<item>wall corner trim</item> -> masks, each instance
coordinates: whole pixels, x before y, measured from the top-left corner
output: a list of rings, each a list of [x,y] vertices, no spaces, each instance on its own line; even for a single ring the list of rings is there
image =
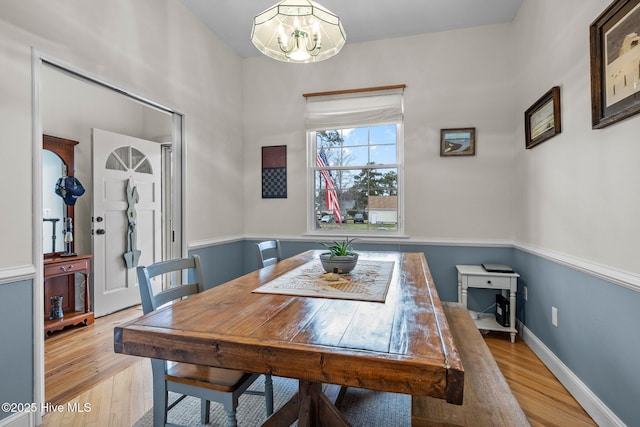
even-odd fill
[[[635,274],[599,264],[583,259],[547,249],[540,248],[526,243],[518,242],[514,242],[514,248],[549,260],[573,269],[612,283],[635,291],[640,292],[640,276]]]
[[[567,389],[574,398],[582,405],[585,410],[599,426],[625,427],[625,423],[616,416],[583,382],[548,348],[525,326],[523,329],[522,337],[527,344]]]

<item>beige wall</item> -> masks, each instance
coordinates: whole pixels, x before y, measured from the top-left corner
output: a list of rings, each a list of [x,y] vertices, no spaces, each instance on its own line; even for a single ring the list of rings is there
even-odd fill
[[[305,92],[407,83],[405,133],[406,233],[415,240],[510,241],[638,274],[635,238],[639,233],[640,196],[632,184],[638,180],[637,116],[599,131],[591,130],[590,114],[588,26],[608,4],[608,0],[552,2],[527,0],[514,23],[346,46],[338,57],[312,66],[279,63],[263,57],[240,60],[176,1],[139,0],[135,2],[12,0],[3,2],[0,23],[0,62],[2,69],[0,108],[4,124],[0,129],[3,152],[0,165],[3,181],[11,183],[11,200],[0,210],[0,223],[5,224],[3,239],[12,244],[0,256],[0,269],[32,264],[31,236],[31,47],[140,95],[169,106],[186,114],[188,241],[201,241],[239,235],[302,235],[306,230],[306,153],[303,122]],[[531,150],[524,150],[522,112],[553,85],[562,86],[563,133]],[[263,200],[260,196],[260,146],[278,144],[288,145],[289,199]],[[442,127],[477,127],[477,156],[465,158],[439,158],[439,131]]]
[[[74,151],[76,165],[74,174],[84,186],[85,192],[76,202],[74,212],[74,235],[75,252],[82,254],[91,253],[91,239],[92,169],[92,127],[145,139],[153,140],[162,135],[171,135],[172,116],[145,106],[114,91],[81,81],[51,67],[43,67],[41,77],[41,105],[43,133],[78,141]],[[54,186],[43,187],[43,192],[49,191],[53,195]],[[43,241],[50,243],[50,233],[45,233]],[[55,201],[62,202],[59,197],[53,196]]]
[[[303,93],[405,83],[405,147],[406,233],[413,241],[472,242],[513,241],[520,247],[598,271],[602,268],[636,277],[640,272],[637,256],[637,237],[640,233],[640,195],[635,184],[640,180],[640,147],[637,136],[639,115],[601,130],[591,130],[589,25],[610,4],[609,0],[579,1],[527,0],[513,23],[358,44],[348,44],[337,57],[314,65],[285,64],[261,57],[244,60],[245,234],[252,236],[299,236],[306,232],[306,159]],[[524,111],[555,84],[561,87],[563,133],[529,151],[524,149]],[[288,151],[288,199],[262,200],[260,194],[260,146],[286,144]],[[439,158],[439,131],[442,127],[477,127],[477,156],[464,158]]]
[[[640,145],[639,140],[640,116],[635,116],[600,130],[591,130],[589,26],[609,4],[610,0],[568,0],[560,2],[553,0],[526,0],[514,24],[514,35],[517,47],[515,58],[517,76],[515,111],[523,112],[554,85],[561,86],[562,133],[530,150],[524,150],[524,124],[521,115],[517,116],[515,142],[517,149],[513,177],[517,183],[514,204],[516,208],[516,241],[537,250],[549,251],[621,271],[639,274],[638,249],[640,198]]]
[[[225,185],[230,182],[242,183],[243,167],[241,103],[241,60],[198,21],[176,0],[137,0],[133,2],[107,2],[99,0],[63,0],[54,2],[42,0],[7,0],[0,7],[0,65],[2,72],[0,83],[0,113],[3,119],[0,135],[3,153],[0,160],[1,181],[11,183],[11,201],[2,205],[0,223],[4,224],[3,241],[10,242],[1,253],[0,269],[33,264],[32,255],[31,161],[32,155],[31,48],[106,81],[186,114],[187,176],[188,229],[186,238],[191,241],[241,234],[243,225],[242,211],[243,200],[241,187]]]
[[[303,93],[399,84],[405,84],[405,205],[406,233],[414,240],[512,240],[515,227],[513,213],[513,160],[519,145],[514,144],[513,84],[514,76],[512,32],[510,23],[367,43],[346,45],[338,56],[314,65],[280,63],[264,57],[246,59],[244,68],[245,232],[250,235],[300,235],[306,232],[306,158]],[[260,146],[286,144],[288,157],[288,199],[261,199]],[[439,157],[440,128],[476,127],[477,156],[463,158]]]

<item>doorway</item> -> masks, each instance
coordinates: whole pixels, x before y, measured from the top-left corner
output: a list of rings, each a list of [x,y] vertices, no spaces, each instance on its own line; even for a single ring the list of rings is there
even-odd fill
[[[44,55],[34,50],[32,57],[33,73],[33,172],[34,240],[35,283],[43,284],[43,264],[35,261],[42,258],[42,200],[45,189],[41,186],[42,178],[42,133],[64,135],[79,141],[83,146],[77,154],[76,175],[90,189],[93,181],[93,168],[91,164],[91,127],[109,128],[123,134],[141,135],[157,142],[163,153],[169,153],[170,158],[162,161],[164,193],[165,199],[162,204],[162,227],[163,233],[161,259],[186,255],[183,194],[183,117],[180,113],[91,76],[87,73]],[[34,387],[37,403],[45,402],[44,389],[44,336],[43,332],[44,312],[44,297],[43,286],[34,286],[34,336],[42,339],[36,339],[34,361]],[[75,213],[76,221],[74,232],[75,251],[79,253],[92,253],[91,232],[94,228],[91,207],[91,197],[77,200]],[[121,120],[124,108],[128,120]],[[100,122],[91,119],[99,116]],[[126,107],[113,107],[118,104]]]

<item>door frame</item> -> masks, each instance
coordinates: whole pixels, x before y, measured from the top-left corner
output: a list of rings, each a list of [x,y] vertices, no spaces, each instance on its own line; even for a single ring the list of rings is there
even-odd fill
[[[35,272],[33,287],[33,316],[34,366],[33,377],[34,401],[39,409],[35,415],[35,425],[41,424],[45,399],[44,358],[44,297],[43,274],[42,220],[42,114],[41,108],[42,66],[48,66],[85,82],[114,91],[147,107],[156,109],[169,114],[172,119],[172,143],[173,147],[172,178],[173,197],[171,199],[171,206],[173,213],[173,223],[179,225],[174,228],[175,234],[173,245],[173,251],[176,256],[187,256],[186,225],[186,166],[185,115],[177,110],[140,96],[120,86],[108,82],[72,65],[32,48],[31,53],[32,77],[32,225],[33,232],[32,241],[32,255]]]

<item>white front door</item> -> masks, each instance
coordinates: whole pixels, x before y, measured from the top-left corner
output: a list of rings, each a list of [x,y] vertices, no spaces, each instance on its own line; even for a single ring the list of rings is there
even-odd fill
[[[93,224],[92,243],[94,259],[93,277],[94,281],[93,307],[96,316],[102,316],[140,303],[135,265],[128,269],[125,260],[125,253],[133,259],[132,252],[139,251],[138,265],[148,265],[161,260],[162,240],[161,213],[161,145],[155,142],[118,134],[94,128],[92,137],[93,161]],[[135,187],[138,195],[136,203],[131,203],[135,210],[135,228],[137,237],[133,243],[128,238],[130,229],[127,211],[129,205],[127,195],[128,186]]]

